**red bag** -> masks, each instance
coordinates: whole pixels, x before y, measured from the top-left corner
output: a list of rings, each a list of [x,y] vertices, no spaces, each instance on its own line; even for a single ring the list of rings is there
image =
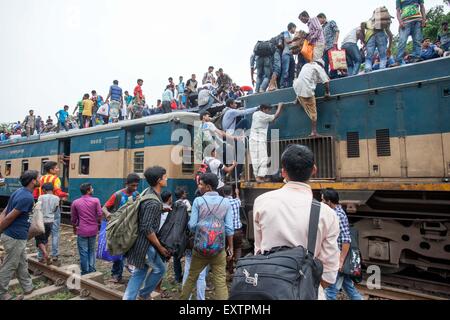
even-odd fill
[[[348,66],[347,65],[346,56],[346,52],[344,49],[340,50],[338,50],[332,49],[334,50],[329,50],[328,53],[330,68],[332,71],[339,70],[347,70]]]
[[[174,101],[172,101],[171,104],[171,109],[173,110],[177,110],[177,103]]]

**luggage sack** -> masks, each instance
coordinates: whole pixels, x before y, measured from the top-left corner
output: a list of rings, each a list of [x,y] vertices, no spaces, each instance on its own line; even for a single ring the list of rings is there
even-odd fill
[[[237,266],[230,293],[230,300],[317,300],[320,283],[323,271],[323,266],[321,262],[314,258],[320,214],[321,204],[314,200],[312,204],[310,222],[308,236],[308,250],[301,246],[296,248],[275,248],[266,254],[248,257],[239,260]]]
[[[340,50],[329,50],[328,54],[329,60],[330,68],[332,71],[339,70],[346,70],[348,69],[346,57],[346,52],[345,48]]]

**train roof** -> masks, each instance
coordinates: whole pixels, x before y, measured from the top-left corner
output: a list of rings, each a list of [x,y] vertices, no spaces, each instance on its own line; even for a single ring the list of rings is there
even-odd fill
[[[104,132],[130,129],[134,127],[138,127],[154,125],[174,121],[189,125],[193,125],[195,121],[199,121],[199,114],[191,112],[172,112],[174,113],[155,115],[139,119],[122,121],[106,125],[83,129],[76,129],[65,132],[36,135],[29,138],[23,137],[0,142],[0,149],[3,148],[18,145],[33,143],[40,141],[48,141],[65,139],[80,136]]]

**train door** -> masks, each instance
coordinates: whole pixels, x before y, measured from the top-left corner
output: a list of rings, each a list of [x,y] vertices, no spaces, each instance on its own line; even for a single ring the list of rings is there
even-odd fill
[[[70,161],[71,145],[71,141],[70,139],[66,139],[64,140],[60,140],[58,153],[59,157],[58,158],[60,166],[60,176],[61,180],[62,188],[66,193],[67,191],[69,186],[70,172]]]

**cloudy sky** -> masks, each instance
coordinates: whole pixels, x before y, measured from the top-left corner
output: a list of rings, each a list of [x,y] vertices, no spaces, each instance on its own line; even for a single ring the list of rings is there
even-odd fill
[[[222,67],[239,85],[250,85],[249,59],[256,41],[269,39],[284,30],[289,22],[295,22],[300,28],[306,29],[297,18],[301,10],[307,10],[312,16],[324,11],[328,18],[336,21],[341,30],[341,39],[362,21],[369,19],[375,7],[387,5],[392,15],[395,15],[395,0],[334,1],[324,0],[309,1],[287,0],[224,0],[164,1],[129,0],[0,0],[0,73],[1,111],[0,122],[23,120],[29,109],[33,107],[41,117],[53,116],[64,103],[73,108],[82,95],[94,89],[106,98],[110,83],[117,78],[123,89],[132,91],[138,78],[144,79],[144,91],[150,106],[160,97],[170,75],[177,80],[181,74],[187,80],[193,72],[199,77],[206,71],[208,66]],[[442,4],[440,0],[426,0],[426,7]],[[391,29],[396,33],[398,26],[396,22]]]

